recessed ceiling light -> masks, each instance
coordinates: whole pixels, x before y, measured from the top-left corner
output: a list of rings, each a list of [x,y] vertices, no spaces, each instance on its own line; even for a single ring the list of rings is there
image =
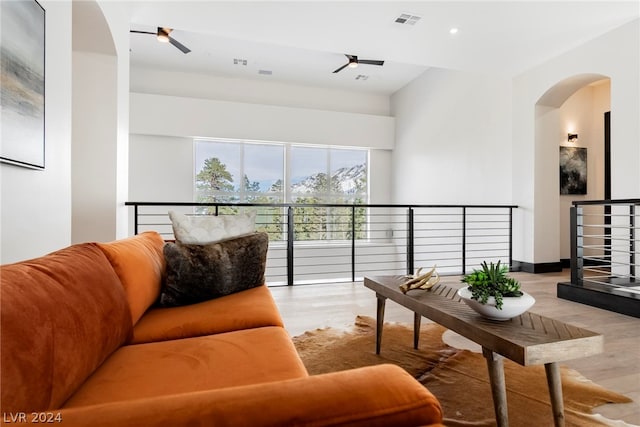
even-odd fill
[[[453,27],[449,30],[450,34],[454,35],[452,34],[457,34],[459,30],[457,29],[459,28]]]

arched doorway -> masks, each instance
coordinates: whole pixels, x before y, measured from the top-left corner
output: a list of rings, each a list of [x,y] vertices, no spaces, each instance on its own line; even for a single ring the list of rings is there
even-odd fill
[[[548,238],[553,239],[557,234],[558,255],[564,266],[568,267],[570,251],[569,209],[573,200],[601,199],[605,198],[605,113],[610,111],[610,79],[606,76],[598,74],[581,74],[564,79],[553,86],[540,97],[535,107],[535,138],[536,150],[544,151],[542,168],[545,172],[545,177],[538,181],[539,189],[536,193],[549,204],[548,209],[555,209],[557,215],[550,215],[549,218],[557,218],[556,223],[550,224]],[[580,185],[570,185],[563,187],[561,195],[561,167],[566,169],[566,176],[579,176]],[[560,156],[565,160],[560,167]]]

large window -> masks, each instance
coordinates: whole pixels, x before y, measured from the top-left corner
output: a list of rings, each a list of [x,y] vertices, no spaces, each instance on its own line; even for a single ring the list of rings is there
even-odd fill
[[[302,204],[362,204],[368,202],[368,149],[350,149],[277,143],[262,143],[222,140],[195,140],[195,177],[196,197],[198,202],[297,203]],[[296,223],[295,227],[297,240],[339,240],[351,238],[351,208],[300,207],[295,210]],[[266,231],[282,232],[281,210],[273,209],[267,212],[261,209],[257,223],[264,225],[269,224]],[[358,208],[356,219],[356,237],[361,238],[365,219],[365,208]]]

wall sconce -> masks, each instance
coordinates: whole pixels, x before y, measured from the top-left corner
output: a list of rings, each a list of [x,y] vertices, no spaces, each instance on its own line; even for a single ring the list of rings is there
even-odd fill
[[[577,133],[571,134],[573,133],[568,133],[568,142],[577,142],[578,136],[578,134]]]

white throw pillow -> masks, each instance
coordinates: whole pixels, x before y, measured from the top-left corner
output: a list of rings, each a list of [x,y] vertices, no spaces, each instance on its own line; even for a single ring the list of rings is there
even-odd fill
[[[203,245],[255,232],[255,220],[256,212],[254,211],[245,214],[213,216],[211,215],[201,215],[189,216],[179,213],[173,211],[169,211],[169,216],[172,222],[174,235],[177,241],[184,244],[199,244]]]

